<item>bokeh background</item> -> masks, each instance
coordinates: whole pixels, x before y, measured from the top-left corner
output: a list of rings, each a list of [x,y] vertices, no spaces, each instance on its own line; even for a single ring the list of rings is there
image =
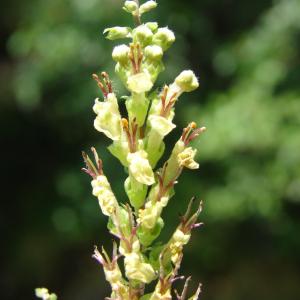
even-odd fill
[[[145,21],[158,20],[161,26],[168,26],[176,32],[177,40],[165,58],[166,70],[160,77],[159,84],[170,83],[182,69],[192,68],[200,78],[201,88],[193,93],[185,95],[178,101],[176,119],[178,130],[167,140],[169,145],[175,141],[184,125],[192,119],[209,130],[195,144],[199,149],[200,170],[195,172],[186,171],[180,180],[176,194],[163,216],[167,221],[162,238],[167,238],[176,225],[178,214],[183,211],[190,197],[194,195],[205,200],[205,208],[201,218],[206,227],[194,232],[191,244],[186,248],[182,272],[193,275],[194,288],[199,280],[203,283],[202,300],[300,300],[300,43],[300,0],[294,0],[167,0],[160,0],[158,9],[144,17]],[[32,299],[35,286],[47,286],[64,300],[86,300],[103,299],[109,292],[101,268],[91,257],[94,245],[103,245],[110,249],[111,239],[106,229],[106,220],[100,213],[96,199],[91,194],[89,178],[80,171],[82,164],[80,152],[95,144],[105,163],[104,169],[120,199],[125,197],[122,185],[125,176],[117,161],[106,151],[109,141],[93,129],[92,103],[99,92],[91,77],[91,73],[106,70],[113,76],[115,88],[120,95],[125,92],[113,72],[114,65],[110,57],[115,42],[106,41],[101,32],[108,26],[133,24],[130,16],[121,10],[122,0],[11,0],[1,4],[0,97],[1,175],[1,300]]]

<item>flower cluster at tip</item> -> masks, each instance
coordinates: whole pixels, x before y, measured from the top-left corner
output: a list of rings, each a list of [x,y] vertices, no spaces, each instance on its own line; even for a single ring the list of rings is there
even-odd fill
[[[184,278],[178,275],[183,255],[183,249],[190,239],[192,229],[202,224],[196,222],[202,206],[192,213],[192,200],[185,215],[181,217],[179,225],[167,243],[163,245],[154,244],[164,225],[162,212],[175,192],[174,187],[183,169],[197,169],[200,165],[194,160],[198,151],[191,146],[191,142],[204,131],[205,127],[198,128],[194,121],[187,125],[172,150],[166,162],[157,167],[165,149],[164,139],[176,126],[173,122],[175,111],[175,104],[183,93],[192,91],[199,87],[198,79],[192,71],[186,70],[180,73],[173,82],[164,86],[159,90],[153,88],[159,73],[165,69],[162,60],[165,52],[175,41],[175,34],[166,27],[160,28],[156,22],[141,23],[142,14],[149,12],[157,6],[156,1],[148,1],[140,5],[138,1],[125,1],[123,9],[132,15],[136,24],[135,28],[125,27],[112,27],[104,30],[107,39],[114,40],[121,39],[125,42],[113,48],[112,57],[116,63],[115,70],[128,92],[129,96],[124,97],[127,111],[126,117],[121,115],[116,94],[113,89],[113,85],[107,73],[103,71],[100,75],[92,74],[102,93],[103,97],[96,99],[93,108],[96,115],[94,122],[95,129],[108,137],[112,142],[108,149],[120,162],[128,172],[128,176],[124,183],[124,187],[129,200],[126,204],[118,201],[104,172],[102,162],[94,148],[92,150],[94,157],[93,161],[85,152],[83,156],[86,166],[83,170],[92,177],[92,193],[98,200],[102,213],[108,217],[108,229],[120,242],[114,244],[112,258],[104,250],[100,251],[96,248],[93,257],[103,266],[106,279],[111,285],[112,293],[109,299],[122,300],[126,299],[135,300],[163,300],[172,299],[172,285],[175,280]],[[190,278],[187,279],[181,294],[174,290],[176,298],[183,300],[187,298],[187,288]],[[145,285],[157,279],[154,291],[145,295]],[[200,292],[200,285],[195,294],[187,299],[196,300]],[[122,256],[124,265],[124,275],[119,266],[119,260]]]

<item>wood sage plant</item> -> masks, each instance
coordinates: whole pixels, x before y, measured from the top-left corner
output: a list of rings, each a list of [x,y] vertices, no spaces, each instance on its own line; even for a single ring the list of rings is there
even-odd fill
[[[142,23],[141,16],[158,6],[155,1],[148,1],[140,5],[138,1],[125,1],[123,9],[134,17],[135,27],[114,27],[105,29],[104,33],[109,40],[129,39],[129,44],[121,44],[113,49],[112,58],[116,63],[115,70],[130,95],[124,97],[128,116],[121,116],[117,96],[113,89],[113,85],[107,73],[103,72],[99,75],[93,74],[93,77],[100,89],[103,97],[96,99],[93,108],[96,116],[94,122],[95,129],[108,137],[113,142],[108,148],[111,154],[117,158],[127,171],[128,176],[123,185],[129,200],[126,204],[118,201],[104,172],[103,164],[95,148],[91,149],[94,157],[93,161],[85,152],[83,156],[86,166],[83,170],[91,176],[92,193],[98,200],[102,212],[108,219],[108,230],[116,238],[111,257],[103,248],[99,250],[95,248],[93,256],[103,268],[105,276],[111,287],[111,295],[106,299],[115,300],[167,300],[171,299],[186,300],[197,300],[200,293],[200,285],[194,294],[187,299],[190,276],[186,279],[182,292],[173,291],[173,283],[178,279],[185,279],[178,273],[183,257],[183,248],[189,242],[192,230],[202,225],[196,222],[202,208],[202,203],[197,204],[197,208],[193,210],[194,197],[189,203],[186,212],[180,217],[178,226],[168,241],[163,244],[155,243],[164,225],[161,213],[175,193],[174,188],[183,169],[198,169],[199,165],[194,159],[197,151],[189,144],[204,131],[205,127],[198,128],[194,121],[187,125],[173,148],[167,161],[156,167],[165,150],[164,138],[177,126],[173,123],[175,112],[175,105],[182,93],[195,91],[199,85],[197,78],[191,70],[185,70],[176,77],[174,82],[159,89],[153,89],[157,76],[165,69],[162,60],[164,54],[175,41],[175,34],[166,27],[160,28],[156,22]],[[55,300],[56,296],[44,288],[36,289],[36,296],[46,300]]]

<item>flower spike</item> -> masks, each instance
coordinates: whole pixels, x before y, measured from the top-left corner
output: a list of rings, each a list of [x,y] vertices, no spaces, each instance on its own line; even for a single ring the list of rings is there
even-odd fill
[[[169,84],[164,84],[161,89],[153,90],[159,74],[164,70],[163,58],[166,51],[175,41],[175,34],[167,27],[161,27],[155,22],[142,23],[141,16],[157,7],[157,2],[153,0],[144,0],[142,4],[137,0],[125,0],[122,8],[134,17],[135,24],[134,28],[117,26],[105,29],[104,34],[108,40],[129,39],[129,42],[121,42],[113,48],[112,58],[115,63],[115,71],[129,94],[120,97],[114,92],[112,82],[106,72],[92,75],[103,95],[102,99],[96,98],[93,105],[95,129],[109,138],[112,142],[108,149],[123,165],[127,174],[124,184],[127,200],[119,202],[108,179],[103,172],[103,164],[95,148],[91,148],[94,158],[90,158],[88,154],[81,152],[86,166],[82,170],[91,176],[92,193],[97,199],[101,210],[108,220],[107,228],[117,242],[113,242],[112,256],[108,255],[104,248],[98,250],[96,246],[92,257],[98,261],[104,270],[105,277],[111,287],[111,293],[106,300],[173,300],[174,292],[178,300],[196,300],[200,293],[200,284],[194,295],[188,299],[188,288],[191,277],[185,277],[179,272],[183,257],[183,250],[190,240],[193,229],[204,224],[197,221],[202,209],[202,200],[196,210],[192,209],[196,198],[194,196],[189,203],[186,212],[180,216],[179,224],[169,239],[165,244],[154,244],[165,224],[161,214],[175,193],[175,187],[182,172],[186,169],[199,169],[199,164],[195,161],[197,149],[188,145],[205,130],[205,126],[198,128],[195,122],[188,124],[175,144],[167,160],[158,165],[165,152],[167,142],[166,137],[176,126],[174,120],[176,103],[182,94],[193,91],[199,87],[199,80],[192,70],[184,70]],[[178,293],[173,287],[178,280],[185,280],[182,292]],[[156,280],[153,291],[145,295],[146,285]],[[125,99],[124,105],[120,105],[119,99]],[[41,290],[42,295],[48,295],[46,290]],[[121,255],[123,267],[119,267]]]

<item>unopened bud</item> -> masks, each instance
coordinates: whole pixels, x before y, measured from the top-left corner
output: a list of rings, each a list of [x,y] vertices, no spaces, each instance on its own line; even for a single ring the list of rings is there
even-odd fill
[[[107,32],[106,38],[110,40],[122,39],[123,38],[128,38],[131,36],[130,33],[131,31],[129,27],[123,27],[115,26],[117,27],[107,28],[105,29],[103,33],[106,34]]]
[[[112,58],[117,62],[118,62],[123,65],[127,63],[128,61],[128,56],[130,49],[127,45],[123,44],[122,45],[116,46],[113,50],[112,54]]]
[[[156,22],[148,22],[144,25],[147,26],[153,33],[157,31],[158,27],[158,23]]]
[[[163,51],[161,47],[156,45],[150,45],[152,46],[147,46],[144,51],[146,57],[151,60],[157,61],[161,59],[163,55]]]
[[[163,50],[167,50],[174,42],[175,40],[175,36],[173,32],[167,28],[166,27],[164,28],[159,28],[157,32],[154,34],[153,39],[153,43],[162,47]]]
[[[182,72],[176,77],[175,82],[184,92],[190,92],[198,88],[199,86],[198,80],[193,71],[189,70],[186,70]]]
[[[130,13],[131,13],[135,12],[138,8],[138,6],[136,2],[137,1],[125,1],[123,8],[126,11]]]
[[[133,35],[133,39],[137,42],[141,43],[142,45],[146,45],[150,43],[152,39],[153,35],[152,31],[145,25],[141,25],[134,29],[132,35]]]
[[[148,12],[157,7],[157,2],[152,0],[148,1],[141,5],[139,9],[139,13],[142,14]]]

